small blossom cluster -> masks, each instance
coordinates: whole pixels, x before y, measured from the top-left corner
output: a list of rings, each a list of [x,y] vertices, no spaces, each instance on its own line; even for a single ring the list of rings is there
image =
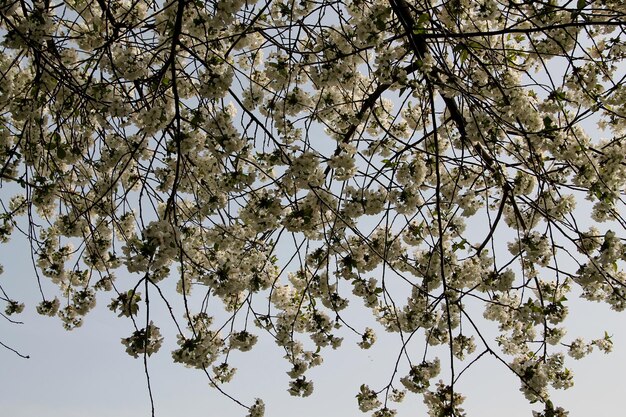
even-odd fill
[[[570,370],[564,367],[564,354],[558,353],[544,359],[531,355],[516,357],[511,366],[520,379],[521,385],[520,390],[529,401],[544,401],[549,397],[547,389],[549,384],[558,389],[565,389],[571,387],[573,383],[573,375]]]
[[[430,380],[439,375],[440,371],[440,363],[439,359],[436,359],[431,362],[425,361],[418,365],[412,366],[409,374],[401,379],[401,382],[409,391],[417,393],[424,393],[430,386]]]
[[[195,332],[192,336],[186,337],[182,335],[178,335],[177,341],[179,348],[172,352],[172,357],[176,363],[182,363],[186,366],[201,369],[208,368],[219,358],[223,351],[225,345],[224,341],[218,332],[209,329],[212,319],[206,315],[200,314],[193,317],[191,321],[194,325],[190,328]]]
[[[428,415],[431,417],[462,417],[466,416],[464,409],[460,407],[465,398],[457,392],[455,392],[451,386],[444,384],[441,380],[437,384],[437,391],[427,391],[424,396],[424,401],[428,409]]]
[[[162,344],[163,339],[160,332],[159,328],[155,326],[151,321],[147,327],[136,331],[128,338],[122,338],[121,342],[126,348],[126,352],[130,355],[136,358],[140,355],[151,355],[159,350]]]

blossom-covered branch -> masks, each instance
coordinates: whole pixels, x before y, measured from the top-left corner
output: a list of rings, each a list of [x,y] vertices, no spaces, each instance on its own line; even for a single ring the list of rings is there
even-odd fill
[[[414,393],[421,396],[432,416],[462,416],[463,396],[456,383],[478,361],[495,360],[519,379],[519,390],[532,403],[541,402],[540,416],[564,416],[565,411],[550,401],[551,390],[568,388],[574,382],[565,355],[578,360],[596,348],[608,353],[613,343],[606,333],[591,341],[566,334],[563,324],[574,294],[621,311],[626,308],[624,189],[626,174],[625,6],[622,1],[537,1],[531,2],[390,0],[314,1],[176,0],[161,2],[119,0],[7,1],[0,6],[0,242],[23,236],[30,245],[41,294],[38,313],[59,318],[67,329],[76,328],[101,298],[130,330],[121,343],[131,356],[148,361],[168,339],[177,341],[172,360],[204,372],[212,386],[246,408],[249,416],[262,417],[266,406],[261,399],[240,399],[223,388],[236,374],[234,351],[253,352],[259,338],[269,337],[284,354],[290,382],[284,388],[293,396],[309,396],[315,389],[308,370],[322,364],[326,348],[371,348],[381,330],[395,335],[398,355],[386,381],[364,381],[355,391],[359,409],[379,417],[396,415],[392,404]],[[20,313],[25,306],[1,289],[6,317]],[[488,322],[497,323],[499,335],[488,337]],[[171,321],[176,334],[166,334],[161,321]],[[356,323],[349,319],[352,310],[364,319]],[[448,354],[439,356],[431,346],[441,346]]]

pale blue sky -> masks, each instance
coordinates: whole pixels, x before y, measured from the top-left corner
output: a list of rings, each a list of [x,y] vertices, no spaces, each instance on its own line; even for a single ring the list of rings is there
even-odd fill
[[[142,361],[126,355],[119,339],[131,333],[130,324],[118,318],[106,309],[111,295],[100,293],[99,305],[87,318],[84,326],[72,332],[64,332],[58,319],[38,316],[34,311],[36,296],[36,282],[31,271],[27,252],[23,246],[8,244],[0,253],[0,262],[4,264],[3,285],[12,296],[28,302],[27,309],[20,317],[26,324],[19,326],[0,321],[0,333],[3,342],[10,344],[32,358],[24,361],[5,349],[0,350],[2,373],[0,380],[0,415],[14,417],[132,417],[149,415],[149,404]],[[327,352],[325,363],[308,374],[315,380],[316,391],[310,398],[291,398],[286,391],[288,365],[275,345],[262,338],[254,350],[247,353],[235,352],[233,364],[239,368],[238,376],[224,388],[246,402],[257,396],[265,398],[267,417],[359,416],[355,396],[361,383],[371,383],[373,389],[388,380],[398,346],[379,332],[379,342],[368,352],[356,348],[354,336],[347,335],[341,350]],[[570,409],[570,417],[612,417],[622,412],[621,399],[626,390],[626,336],[622,317],[602,305],[573,300],[570,310],[568,340],[579,335],[590,339],[600,337],[605,329],[614,335],[615,351],[607,356],[597,352],[580,361],[571,360],[569,365],[577,375],[572,389],[554,394],[554,403]],[[157,417],[244,416],[246,411],[209,387],[201,371],[187,369],[173,362],[165,345],[150,361],[150,365]],[[458,388],[468,397],[464,405],[469,416],[492,417],[530,417],[530,409],[518,388],[518,382],[506,369],[487,358],[468,371]],[[399,407],[398,417],[427,415],[421,398],[409,395]]]

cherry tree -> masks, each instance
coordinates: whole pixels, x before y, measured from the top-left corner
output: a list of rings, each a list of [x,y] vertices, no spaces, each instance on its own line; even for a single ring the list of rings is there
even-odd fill
[[[613,345],[608,334],[589,341],[564,333],[569,297],[582,297],[620,311],[626,308],[624,192],[626,143],[625,29],[626,5],[622,0],[587,1],[265,0],[69,0],[5,0],[0,6],[0,164],[1,242],[20,234],[28,239],[41,295],[37,313],[58,317],[69,331],[79,325],[98,300],[110,300],[107,308],[136,329],[120,342],[128,354],[146,361],[169,336],[177,341],[172,360],[202,371],[218,391],[236,374],[230,351],[253,352],[258,337],[270,337],[289,363],[289,394],[308,397],[315,387],[306,371],[321,364],[328,349],[368,349],[382,330],[396,335],[399,355],[390,380],[354,388],[359,409],[376,417],[395,416],[394,403],[418,393],[433,417],[463,416],[463,394],[455,387],[466,369],[480,360],[494,360],[516,376],[523,396],[540,406],[535,416],[566,416],[566,411],[549,400],[552,389],[566,389],[574,383],[566,363],[597,349],[608,353]],[[0,287],[6,320],[26,307]],[[254,417],[264,414],[263,399],[235,399]],[[158,311],[177,328],[176,334],[161,334]],[[356,324],[346,318],[345,309],[357,309],[364,318]],[[491,321],[500,329],[495,339],[484,331]],[[42,280],[57,284],[57,292],[43,291]]]

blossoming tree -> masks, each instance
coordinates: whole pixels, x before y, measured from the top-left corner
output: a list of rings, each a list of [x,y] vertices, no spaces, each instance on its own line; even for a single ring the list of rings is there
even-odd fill
[[[626,6],[622,0],[585,1],[269,0],[169,0],[6,0],[0,4],[0,122],[1,241],[22,233],[31,244],[37,280],[52,280],[59,292],[41,294],[38,313],[60,318],[67,330],[79,326],[98,298],[111,300],[108,308],[136,328],[122,343],[130,356],[148,358],[164,341],[154,314],[159,308],[178,329],[173,361],[203,370],[218,390],[235,375],[229,351],[253,351],[258,337],[271,336],[290,364],[288,392],[303,397],[314,390],[307,369],[321,364],[326,348],[370,348],[379,330],[396,334],[400,353],[391,378],[380,385],[355,387],[359,410],[381,417],[394,415],[393,403],[409,392],[421,394],[432,417],[463,416],[463,395],[454,387],[466,368],[480,360],[495,360],[516,375],[525,398],[540,405],[538,416],[563,416],[566,412],[550,402],[550,390],[572,386],[566,355],[579,359],[595,348],[610,351],[610,337],[587,341],[566,335],[562,323],[568,312],[568,295],[605,303],[617,311],[626,308],[624,230],[626,99],[624,76]],[[344,319],[347,307],[369,312],[371,327]],[[2,290],[6,317],[21,312],[25,305]],[[250,416],[263,416],[263,400],[241,400]],[[500,327],[495,340],[483,331],[490,320]],[[438,358],[428,347],[440,344],[449,354]]]

